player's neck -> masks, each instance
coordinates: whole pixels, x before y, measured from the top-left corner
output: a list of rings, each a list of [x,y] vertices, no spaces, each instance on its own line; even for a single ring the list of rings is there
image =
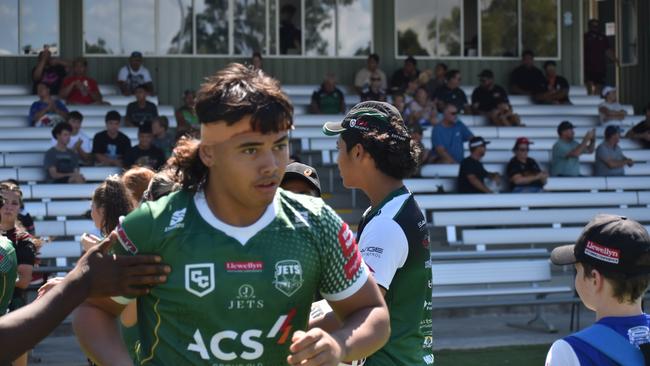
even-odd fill
[[[375,171],[365,176],[367,177],[363,185],[360,189],[367,195],[370,200],[372,208],[375,208],[390,194],[404,185],[402,180],[396,179],[386,175],[378,171]]]
[[[222,189],[207,184],[204,191],[207,204],[214,216],[221,221],[229,225],[239,227],[246,227],[251,225],[258,221],[264,213],[268,206],[258,207],[254,207],[246,206],[229,195]]]
[[[599,320],[605,317],[621,317],[641,315],[643,312],[640,300],[632,304],[627,303],[621,304],[617,299],[613,298],[608,298],[600,304],[596,310],[596,320]]]

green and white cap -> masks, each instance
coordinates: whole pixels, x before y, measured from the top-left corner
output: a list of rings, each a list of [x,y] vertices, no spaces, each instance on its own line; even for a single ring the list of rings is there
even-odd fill
[[[380,134],[388,133],[389,137],[405,141],[410,139],[400,113],[395,107],[388,103],[374,101],[360,102],[352,108],[346,115],[342,121],[336,122],[326,122],[323,126],[323,131],[325,135],[334,136],[342,133],[348,130],[356,130],[362,133],[376,132]],[[396,129],[390,121],[397,121],[404,127],[403,132]]]

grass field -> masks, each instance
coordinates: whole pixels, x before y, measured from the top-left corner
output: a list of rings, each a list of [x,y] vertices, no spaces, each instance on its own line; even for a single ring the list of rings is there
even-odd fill
[[[435,366],[486,366],[509,365],[544,365],[546,354],[550,346],[548,345],[537,345],[535,346],[527,346],[505,347],[465,350],[446,350],[435,352]]]

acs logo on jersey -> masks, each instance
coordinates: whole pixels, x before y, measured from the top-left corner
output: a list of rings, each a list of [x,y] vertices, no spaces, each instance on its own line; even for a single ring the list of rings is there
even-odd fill
[[[214,278],[214,263],[200,263],[198,264],[190,264],[185,266],[185,287],[187,291],[199,297],[202,297],[213,291],[215,287]]]

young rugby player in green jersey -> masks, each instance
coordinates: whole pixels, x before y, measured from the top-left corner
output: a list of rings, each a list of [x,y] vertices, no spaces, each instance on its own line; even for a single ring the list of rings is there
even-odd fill
[[[153,202],[144,203],[124,219],[116,230],[124,252],[159,254],[172,268],[167,283],[152,289],[150,294],[137,300],[140,337],[135,364],[168,365],[262,366],[295,365],[336,365],[339,361],[362,358],[378,350],[389,337],[388,311],[376,284],[369,275],[348,226],[320,199],[278,190],[288,159],[288,132],[292,125],[292,107],[276,81],[258,71],[232,63],[203,84],[197,96],[196,110],[201,124],[201,141],[182,140],[172,164],[183,176],[183,189]],[[87,304],[78,310],[74,323],[79,340],[92,359],[100,364],[113,365],[131,364],[118,333],[114,318],[130,299],[118,298]],[[342,327],[331,333],[315,327],[306,331],[310,306],[318,292],[327,300],[343,323]]]

